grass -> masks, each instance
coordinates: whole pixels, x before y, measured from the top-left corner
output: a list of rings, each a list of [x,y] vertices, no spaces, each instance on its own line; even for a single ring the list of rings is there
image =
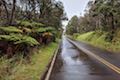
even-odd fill
[[[0,80],[40,80],[40,78],[47,67],[46,67],[51,59],[55,50],[57,46],[57,43],[52,43],[47,46],[45,46],[41,48],[40,49],[38,52],[36,52],[31,56],[30,61],[29,61],[25,59],[24,60],[22,55],[16,56],[11,59],[7,59],[4,57],[0,59]]]
[[[76,37],[75,38],[76,40],[83,41],[98,47],[105,49],[109,51],[116,52],[116,53],[120,52],[120,29],[118,30],[117,30],[112,41],[109,41],[105,38],[108,37],[109,32],[98,31],[94,31],[82,34],[80,34]]]

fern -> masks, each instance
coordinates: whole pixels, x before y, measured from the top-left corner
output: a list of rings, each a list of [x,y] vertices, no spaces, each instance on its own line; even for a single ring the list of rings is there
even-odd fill
[[[35,39],[30,36],[19,34],[11,34],[9,35],[0,35],[0,40],[13,41],[15,45],[16,44],[22,44],[22,43],[30,45],[30,46],[39,45],[39,42]]]
[[[45,28],[42,27],[40,28],[38,28],[34,29],[34,32],[40,33],[48,31],[49,32],[55,31],[55,29],[51,27],[43,27]]]
[[[33,27],[31,28],[36,27],[41,27],[46,26],[44,24],[35,22],[23,21],[18,21],[19,25],[26,27]]]
[[[33,22],[32,21],[32,26],[37,27],[44,27],[45,25],[41,23]]]
[[[1,30],[5,32],[18,32],[22,33],[22,30],[18,29],[19,28],[12,26],[8,26],[10,27],[0,27],[0,31]]]

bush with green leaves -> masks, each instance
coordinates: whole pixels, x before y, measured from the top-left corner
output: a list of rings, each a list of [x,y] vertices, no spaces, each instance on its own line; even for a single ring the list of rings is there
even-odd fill
[[[22,29],[21,31],[19,28],[12,26],[8,26],[10,27],[0,27],[0,31],[11,33],[11,32],[14,33],[14,32],[17,33],[22,33]]]
[[[26,21],[17,21],[19,25],[20,26],[24,28],[28,27],[26,28],[31,29],[31,32],[38,33],[46,32],[47,31],[51,32],[55,31],[55,28],[54,28],[50,26],[48,27],[41,23],[34,22]]]
[[[50,27],[43,27],[45,28],[41,27],[40,28],[36,28],[35,27],[34,32],[39,33],[45,32],[49,31],[50,32],[54,31],[54,28]]]
[[[26,21],[17,21],[17,23],[21,26],[28,27],[32,27],[32,24],[30,22]]]
[[[39,42],[35,39],[29,36],[20,34],[10,34],[8,35],[0,35],[0,40],[7,41],[11,41],[15,44],[22,44],[23,43],[31,46],[38,45],[39,45]]]
[[[34,22],[32,21],[33,22],[27,21],[17,21],[17,22],[20,26],[27,27],[44,27],[45,25],[41,23]]]
[[[33,25],[31,26],[38,27],[45,27],[45,25],[41,23],[34,22],[30,23]]]

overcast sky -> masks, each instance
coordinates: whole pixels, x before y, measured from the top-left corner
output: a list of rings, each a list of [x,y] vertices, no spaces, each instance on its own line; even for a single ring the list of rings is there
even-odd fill
[[[80,16],[81,13],[83,16],[84,12],[84,11],[86,7],[89,0],[59,0],[57,1],[62,1],[64,5],[65,11],[67,14],[67,16],[70,20],[71,17],[75,15]],[[66,22],[63,23],[66,24]]]

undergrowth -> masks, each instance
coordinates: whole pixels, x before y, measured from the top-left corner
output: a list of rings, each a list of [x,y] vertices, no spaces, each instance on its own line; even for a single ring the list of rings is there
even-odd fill
[[[91,44],[98,47],[111,51],[116,52],[120,52],[120,30],[117,30],[114,35],[113,39],[111,41],[107,40],[108,35],[109,37],[109,32],[98,31],[94,31],[82,34],[80,34],[76,37],[74,38],[77,40],[83,41]]]
[[[10,59],[8,59],[5,57],[0,58],[0,80],[40,80],[40,78],[47,67],[48,64],[52,57],[55,50],[57,46],[57,43],[52,43],[47,46],[44,46],[40,48],[37,52],[34,52],[34,54],[30,56],[29,60],[28,58],[23,58],[23,56],[21,55],[16,55]]]

